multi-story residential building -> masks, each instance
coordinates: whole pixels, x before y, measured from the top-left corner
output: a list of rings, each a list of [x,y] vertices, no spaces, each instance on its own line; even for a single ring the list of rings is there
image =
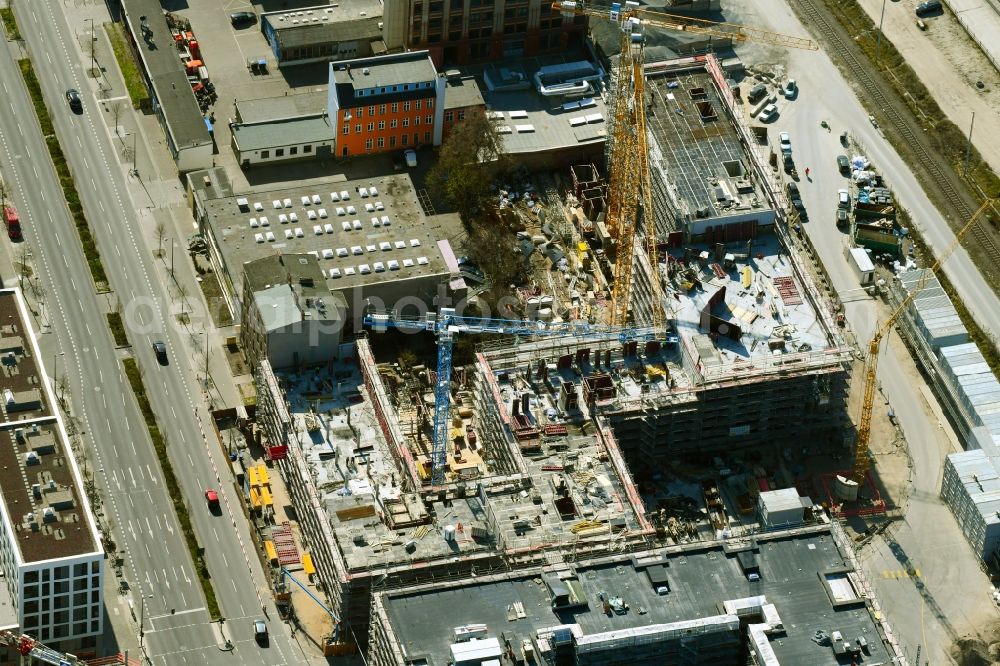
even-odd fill
[[[588,25],[586,17],[563,17],[548,0],[386,0],[383,6],[383,37],[388,49],[428,49],[435,64],[459,64],[560,52],[583,45]]]
[[[92,653],[98,636],[103,633],[103,593],[104,555],[102,544],[56,402],[50,379],[46,376],[26,306],[18,289],[1,289],[0,298],[0,343],[3,371],[0,375],[0,486],[2,497],[0,504],[0,567],[5,585],[4,596],[11,601],[17,628],[35,639],[78,654]]]
[[[336,154],[340,157],[394,151],[426,145],[440,145],[442,138],[445,86],[445,78],[439,77],[427,50],[330,63],[328,116],[333,122],[337,137]]]

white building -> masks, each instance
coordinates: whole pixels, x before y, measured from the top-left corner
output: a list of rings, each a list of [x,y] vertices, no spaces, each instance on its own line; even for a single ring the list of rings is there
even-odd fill
[[[17,628],[35,639],[74,652],[82,653],[96,645],[96,638],[103,633],[103,596],[104,554],[101,541],[56,402],[50,378],[44,372],[36,339],[30,325],[30,317],[18,289],[0,289],[0,395],[0,475],[2,528],[0,532],[0,565],[5,586],[0,593],[15,611]]]
[[[973,431],[973,440],[982,447],[948,455],[945,461],[942,483],[941,497],[951,510],[971,547],[985,563],[997,558],[1000,545],[1000,452],[993,438],[985,428],[979,428]]]
[[[761,492],[758,498],[758,510],[761,522],[766,528],[789,527],[802,524],[804,520],[804,512],[806,507],[811,506],[811,500],[806,497],[800,497],[796,488],[787,488],[777,490]]]

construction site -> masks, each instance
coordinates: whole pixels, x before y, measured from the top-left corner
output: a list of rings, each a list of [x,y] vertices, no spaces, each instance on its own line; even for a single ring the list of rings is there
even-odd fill
[[[616,79],[607,181],[593,164],[572,167],[573,190],[553,208],[566,219],[539,213],[546,201],[502,193],[500,220],[518,219],[510,243],[542,248],[550,275],[517,287],[516,320],[472,317],[448,307],[417,316],[369,307],[362,318],[368,331],[325,366],[278,372],[265,359],[257,369],[257,424],[268,447],[287,447],[287,457],[276,461],[300,521],[302,538],[333,618],[329,644],[358,647],[377,663],[567,663],[657,663],[663,649],[679,655],[677,663],[738,663],[751,651],[760,664],[879,661],[893,652],[891,633],[867,612],[871,591],[855,569],[850,549],[827,515],[843,486],[870,484],[866,457],[841,484],[806,483],[799,449],[831,465],[852,451],[853,433],[846,414],[852,358],[833,304],[818,290],[786,234],[785,205],[771,169],[733,107],[733,94],[713,56],[644,67],[626,32]],[[692,606],[653,612],[675,593],[664,571],[696,560],[705,568],[697,580],[716,578],[724,566],[739,567],[723,591],[682,587]],[[819,592],[810,607],[768,603],[765,594],[795,594],[786,584],[760,585],[761,576],[789,580],[755,558],[770,551],[774,568],[784,561]],[[421,608],[473,585],[484,619],[456,607],[440,617]],[[496,617],[533,620],[523,632],[499,631]],[[624,616],[620,626],[581,616],[590,604],[601,605],[606,618]],[[652,98],[668,115],[647,130],[646,106]],[[642,571],[651,578],[647,593],[632,601],[641,586],[627,578]],[[794,617],[798,638],[773,642]],[[456,354],[456,342],[472,335],[476,352]],[[846,627],[832,626],[827,616],[832,607]]]

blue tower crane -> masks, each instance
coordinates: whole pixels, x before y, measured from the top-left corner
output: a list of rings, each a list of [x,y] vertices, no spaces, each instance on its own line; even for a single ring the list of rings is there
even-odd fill
[[[481,334],[486,333],[503,334],[524,337],[571,335],[580,339],[607,340],[616,338],[622,342],[652,340],[664,334],[651,328],[617,327],[584,323],[497,319],[458,315],[453,308],[441,308],[437,314],[429,313],[422,317],[400,315],[394,312],[366,312],[362,323],[380,333],[391,327],[401,330],[431,332],[437,336],[437,374],[434,388],[435,402],[432,448],[432,486],[443,486],[447,459],[447,442],[450,414],[450,384],[451,380],[454,336],[459,333]]]

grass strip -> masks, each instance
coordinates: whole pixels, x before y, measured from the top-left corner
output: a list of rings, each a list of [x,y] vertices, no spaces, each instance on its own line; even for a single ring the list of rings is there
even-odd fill
[[[12,7],[0,8],[0,19],[2,21],[8,40],[17,41],[21,39],[21,37],[14,13]]]
[[[165,481],[167,492],[170,497],[202,588],[206,599],[206,607],[213,621],[221,617],[221,613],[204,556],[204,550],[199,544],[192,525],[188,508],[185,503],[167,451],[167,443],[158,425],[147,395],[142,376],[135,359],[127,358],[122,361],[127,378],[135,396],[155,449]]]
[[[122,347],[130,345],[128,340],[121,313],[117,312],[110,312],[106,314],[107,321],[114,338],[116,346]]]
[[[115,23],[105,23],[104,27],[109,37],[115,57],[124,80],[126,88],[134,109],[140,109],[149,102],[148,92],[141,74],[129,48],[122,25]]]
[[[30,60],[26,58],[18,61],[19,68],[34,106],[50,157],[63,190],[63,195],[77,230],[88,266],[98,291],[106,289],[108,281],[96,243],[86,218],[74,180],[59,141],[55,133],[51,117],[45,104],[41,89]]]

